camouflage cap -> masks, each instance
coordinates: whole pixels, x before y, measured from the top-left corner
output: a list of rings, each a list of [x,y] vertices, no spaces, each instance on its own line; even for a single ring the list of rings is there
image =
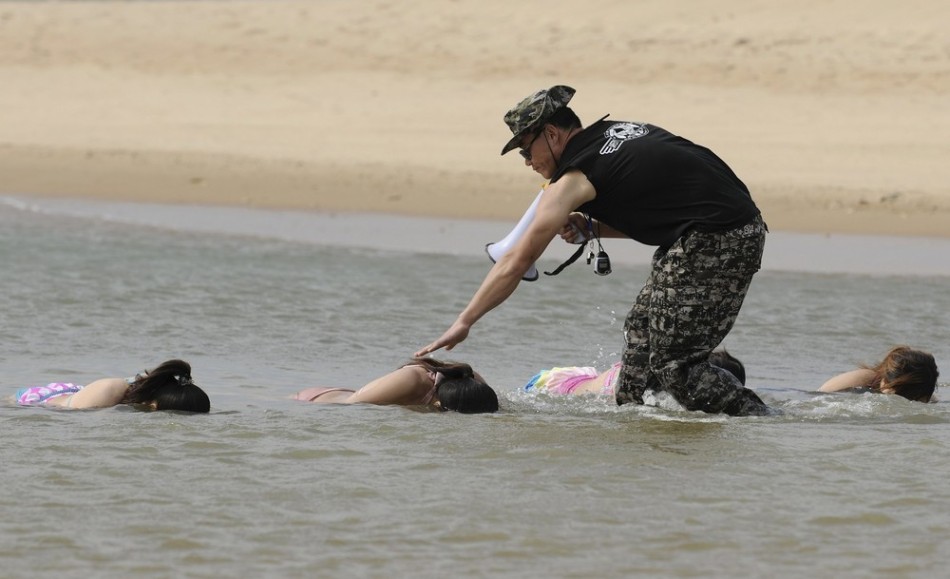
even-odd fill
[[[502,149],[502,155],[520,146],[521,139],[533,129],[538,128],[557,110],[566,106],[576,92],[573,88],[562,85],[557,85],[548,89],[538,91],[523,100],[505,114],[504,120],[511,130],[514,136]]]

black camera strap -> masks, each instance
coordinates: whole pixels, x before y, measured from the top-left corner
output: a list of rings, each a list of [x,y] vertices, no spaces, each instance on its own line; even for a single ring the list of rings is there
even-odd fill
[[[545,275],[552,276],[557,275],[567,267],[579,259],[589,243],[591,248],[591,253],[587,261],[589,265],[593,256],[593,243],[596,239],[598,250],[598,258],[602,258],[607,260],[607,270],[603,273],[597,272],[601,275],[606,275],[610,273],[609,260],[601,245],[600,238],[594,230],[593,221],[589,215],[584,214],[588,225],[588,233],[587,238],[578,248],[573,255],[551,272],[545,271]]]
[[[545,275],[552,276],[558,275],[562,271],[568,266],[577,261],[583,252],[587,245],[586,241],[580,245],[573,255],[551,272],[545,271]]]

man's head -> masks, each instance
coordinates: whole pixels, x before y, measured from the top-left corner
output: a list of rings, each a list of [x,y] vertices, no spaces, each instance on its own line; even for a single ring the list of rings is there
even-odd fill
[[[558,110],[566,107],[575,93],[575,89],[562,85],[557,85],[547,89],[538,91],[524,99],[506,113],[504,120],[514,135],[502,150],[501,155],[521,146],[526,134],[532,133],[538,134],[545,123]]]

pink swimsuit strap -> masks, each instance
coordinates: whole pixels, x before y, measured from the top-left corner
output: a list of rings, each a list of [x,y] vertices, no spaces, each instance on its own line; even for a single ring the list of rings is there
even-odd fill
[[[445,377],[440,373],[427,370],[426,372],[427,376],[432,382],[432,387],[422,399],[422,405],[429,405],[432,401],[436,394],[438,385]]]

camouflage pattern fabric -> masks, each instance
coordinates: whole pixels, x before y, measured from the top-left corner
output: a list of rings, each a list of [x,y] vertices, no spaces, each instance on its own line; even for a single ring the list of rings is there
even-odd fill
[[[754,392],[746,388],[730,373],[708,363],[709,353],[721,343],[734,324],[753,276],[760,268],[767,228],[761,217],[742,227],[721,233],[688,232],[666,250],[660,249],[653,256],[651,276],[639,295],[625,322],[626,347],[616,395],[618,404],[642,403],[645,390],[668,392],[687,409],[734,415],[758,415],[768,413],[768,408]]]
[[[506,113],[504,119],[514,136],[505,146],[502,150],[502,155],[520,146],[522,137],[533,129],[540,128],[545,120],[551,117],[557,110],[566,106],[575,93],[575,89],[562,85],[557,85],[548,89],[538,91],[524,99]]]

